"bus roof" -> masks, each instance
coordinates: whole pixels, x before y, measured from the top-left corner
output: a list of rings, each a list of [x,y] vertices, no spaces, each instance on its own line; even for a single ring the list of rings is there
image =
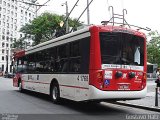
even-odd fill
[[[27,52],[40,47],[46,45],[57,42],[57,41],[61,40],[72,37],[73,36],[81,34],[87,32],[89,32],[89,27],[85,27],[84,29],[81,29],[77,31],[64,35],[57,38],[55,38],[51,40],[44,42],[33,47],[31,47],[27,49],[26,48],[26,52]]]

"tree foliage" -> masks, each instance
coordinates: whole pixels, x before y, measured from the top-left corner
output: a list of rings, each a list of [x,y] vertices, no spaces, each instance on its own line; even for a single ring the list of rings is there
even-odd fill
[[[33,45],[36,45],[42,42],[47,41],[55,37],[57,37],[64,34],[65,30],[65,26],[61,27],[60,26],[60,22],[63,21],[65,22],[65,18],[62,14],[61,16],[56,14],[48,13],[43,13],[43,14],[34,19],[30,24],[27,24],[20,29],[20,33],[21,32],[26,34],[26,36],[23,38],[26,39],[24,38],[28,36],[27,35],[30,35],[33,36]],[[69,18],[69,27],[77,26],[75,27],[77,27],[81,25],[81,24],[79,21],[78,23],[76,19],[73,19]]]
[[[25,49],[25,42],[23,38],[21,38],[17,40],[15,39],[13,43],[12,48],[21,49]]]
[[[156,64],[158,64],[159,67],[160,65],[160,33],[159,35],[158,31],[151,31],[148,35],[148,36],[151,40],[148,42],[147,47],[147,52],[148,62]]]

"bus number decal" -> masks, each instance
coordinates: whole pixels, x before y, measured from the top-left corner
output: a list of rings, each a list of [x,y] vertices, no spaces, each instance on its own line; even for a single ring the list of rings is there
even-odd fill
[[[77,80],[80,81],[78,80],[83,81],[88,81],[88,76],[86,75],[81,75],[79,76],[78,74]]]

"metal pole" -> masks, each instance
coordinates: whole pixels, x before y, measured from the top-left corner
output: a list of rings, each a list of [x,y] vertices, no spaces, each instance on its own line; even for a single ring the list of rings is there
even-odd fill
[[[89,0],[87,0],[87,7],[88,5],[87,10],[87,22],[89,26],[90,24],[90,15],[89,8],[88,3],[89,5]]]
[[[66,22],[66,33],[70,32],[69,31],[69,27],[68,18],[69,13],[68,12],[68,5],[67,0],[65,4],[66,6],[66,19],[67,17]]]
[[[155,92],[155,106],[158,107],[158,87],[156,85]]]
[[[93,1],[94,0],[91,0],[87,6],[84,10],[76,21],[77,23],[81,17],[87,9],[89,6]],[[75,26],[69,31],[72,32]]]

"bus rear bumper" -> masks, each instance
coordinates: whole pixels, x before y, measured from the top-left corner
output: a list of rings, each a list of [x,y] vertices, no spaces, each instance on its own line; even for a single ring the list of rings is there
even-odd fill
[[[143,90],[139,91],[104,91],[100,90],[95,87],[90,85],[89,88],[90,98],[88,99],[95,100],[101,100],[99,99],[104,100],[108,100],[112,99],[119,100],[129,100],[136,99],[140,99],[145,97],[147,93],[147,88],[146,86]]]

